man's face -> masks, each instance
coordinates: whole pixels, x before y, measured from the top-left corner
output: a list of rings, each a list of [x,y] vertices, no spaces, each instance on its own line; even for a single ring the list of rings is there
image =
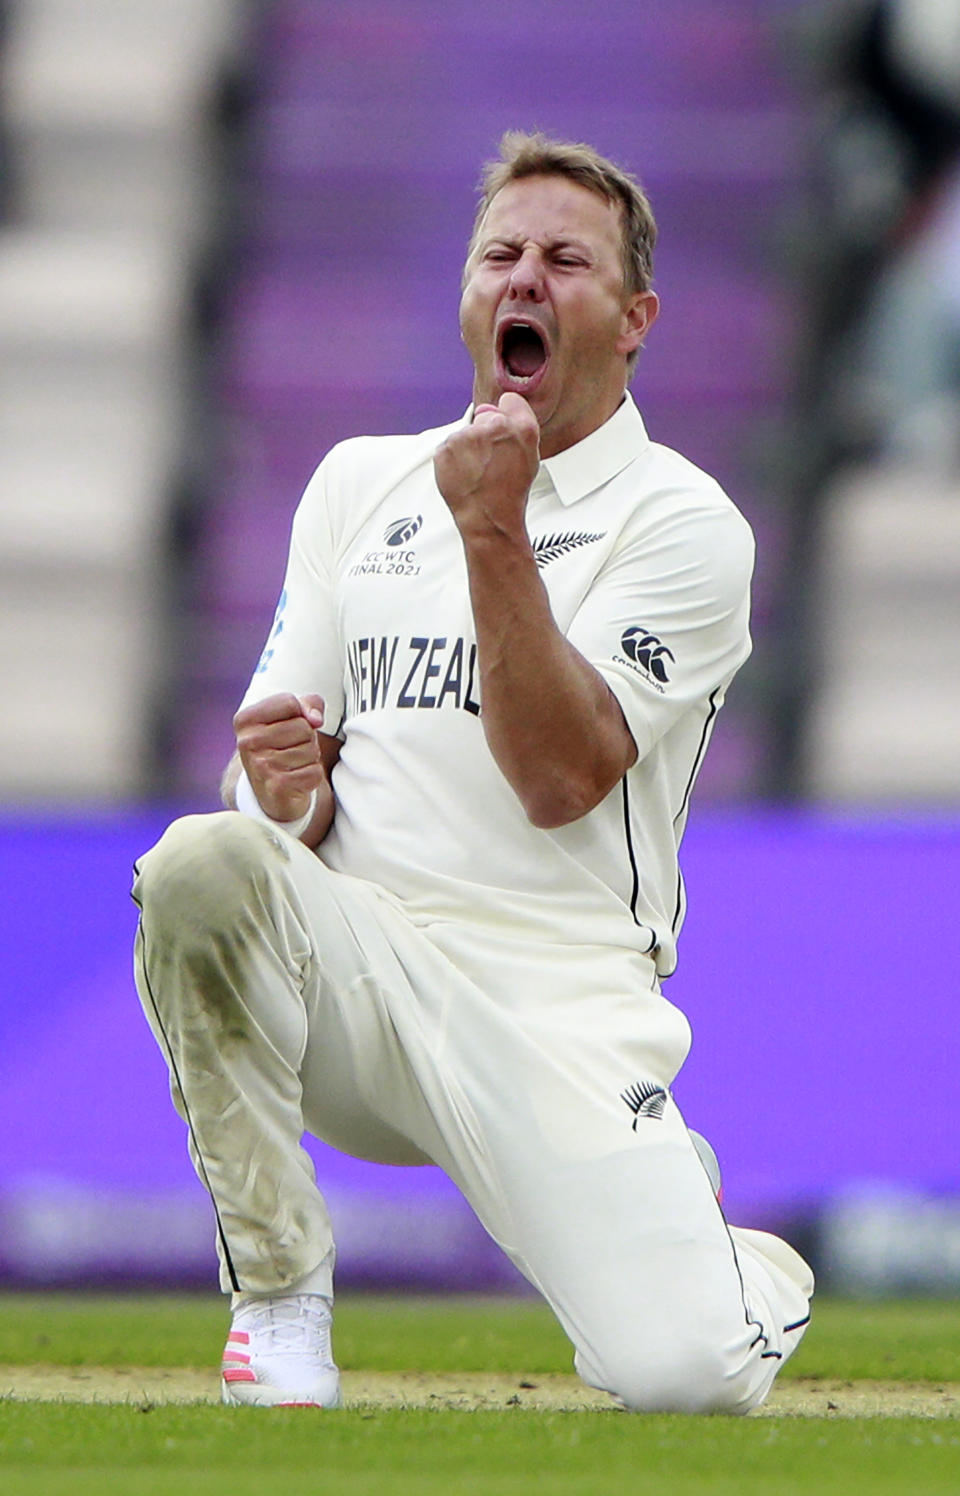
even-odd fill
[[[541,175],[510,182],[493,197],[467,262],[460,311],[461,332],[475,367],[473,402],[494,404],[509,390],[527,398],[541,426],[541,454],[546,458],[576,443],[608,419],[621,400],[626,383],[626,362],[657,315],[658,301],[653,291],[629,294],[624,291],[620,208],[588,189],[562,176]]]

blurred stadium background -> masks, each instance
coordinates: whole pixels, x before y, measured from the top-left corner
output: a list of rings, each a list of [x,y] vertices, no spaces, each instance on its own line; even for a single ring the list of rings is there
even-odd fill
[[[234,711],[273,615],[292,508],[321,453],[346,434],[423,428],[453,418],[469,399],[469,367],[455,330],[458,283],[479,166],[510,125],[589,140],[643,178],[662,228],[656,281],[664,311],[633,386],[652,433],[718,475],[758,532],[754,659],[734,688],[707,759],[684,852],[691,907],[670,996],[692,1016],[695,1048],[676,1089],[689,1121],[711,1137],[723,1160],[730,1217],[788,1228],[835,1289],[865,1293],[960,1290],[959,1042],[960,856],[960,3],[956,0],[608,0],[587,10],[571,0],[445,0],[0,0],[0,626],[6,703],[0,726],[0,1280],[9,1284],[213,1283],[212,1221],[131,984],[129,866],[177,812],[214,808]],[[341,1246],[341,1282],[503,1288],[517,1280],[437,1171],[364,1167],[317,1147]]]

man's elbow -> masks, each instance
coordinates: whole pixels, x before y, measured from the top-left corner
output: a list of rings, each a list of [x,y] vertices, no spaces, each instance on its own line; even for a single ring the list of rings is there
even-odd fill
[[[548,753],[526,756],[514,765],[514,772],[508,774],[529,822],[539,829],[557,829],[581,819],[599,805],[621,781],[626,773],[638,760],[637,746],[617,706],[616,732],[598,732],[587,752],[564,752],[550,763]],[[530,773],[536,756],[536,771]]]
[[[566,779],[547,785],[542,784],[531,787],[520,798],[528,820],[539,829],[552,830],[573,823],[589,813],[606,797],[615,782],[602,782]]]
[[[545,805],[541,806],[525,807],[528,820],[536,829],[553,830],[572,823],[588,813],[592,806],[581,809],[572,810],[558,805]]]

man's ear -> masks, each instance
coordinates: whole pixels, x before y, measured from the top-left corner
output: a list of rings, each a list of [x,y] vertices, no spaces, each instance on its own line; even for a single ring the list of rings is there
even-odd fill
[[[632,295],[624,309],[622,329],[616,350],[628,357],[640,347],[657,317],[660,305],[658,296],[651,289]]]

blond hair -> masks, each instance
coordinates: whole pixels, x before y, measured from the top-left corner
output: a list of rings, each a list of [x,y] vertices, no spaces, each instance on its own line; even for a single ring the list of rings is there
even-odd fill
[[[537,175],[565,177],[597,194],[621,209],[624,289],[630,295],[650,289],[653,273],[653,254],[657,233],[656,224],[648,199],[636,179],[609,161],[588,145],[555,140],[539,132],[529,133],[512,129],[504,134],[499,145],[500,159],[487,162],[483,167],[480,182],[481,195],[468,250],[468,261],[472,254],[485,216],[495,195],[510,182]]]

